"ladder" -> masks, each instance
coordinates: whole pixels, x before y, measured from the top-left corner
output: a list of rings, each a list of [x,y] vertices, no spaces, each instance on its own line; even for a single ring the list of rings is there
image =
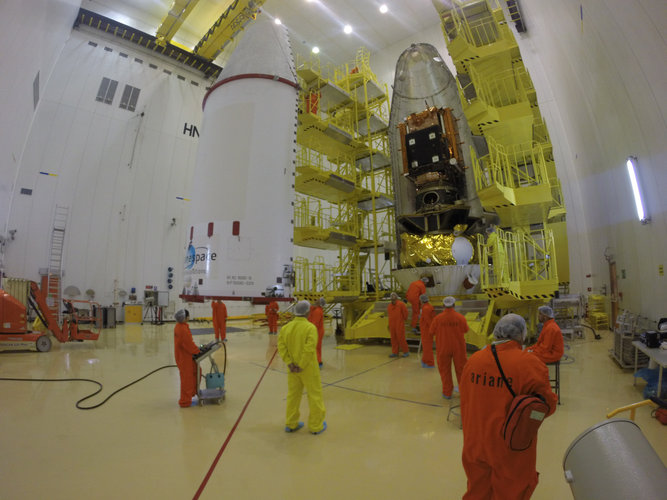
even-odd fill
[[[54,316],[61,320],[60,313],[61,308],[60,306],[61,294],[62,261],[67,220],[69,207],[56,205],[50,242],[47,282],[47,289],[45,294],[47,298],[47,305]]]

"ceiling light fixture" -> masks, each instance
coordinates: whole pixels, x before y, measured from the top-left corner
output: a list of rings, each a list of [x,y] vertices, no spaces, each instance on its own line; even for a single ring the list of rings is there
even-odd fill
[[[321,51],[320,50],[319,47],[315,46],[312,49],[312,53],[317,54]]]
[[[629,156],[627,159],[626,164],[632,188],[638,218],[642,224],[646,224],[650,222],[651,218],[647,215],[645,210],[639,183],[637,158],[633,156]]]
[[[276,25],[280,25],[282,24],[280,19],[279,18],[275,18],[274,21],[274,22]]]
[[[387,13],[388,12],[388,8],[387,5],[384,4],[379,7],[379,11],[383,14]]]
[[[344,33],[348,34],[352,33],[352,27],[348,24],[349,25],[345,25],[343,30],[344,32]]]

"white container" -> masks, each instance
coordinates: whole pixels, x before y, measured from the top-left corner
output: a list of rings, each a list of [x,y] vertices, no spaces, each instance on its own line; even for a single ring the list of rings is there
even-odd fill
[[[663,500],[667,498],[667,470],[659,457],[634,422],[624,419],[612,419],[592,426],[577,437],[568,448],[563,459],[563,467],[566,480],[570,485],[574,498],[578,500],[626,500],[630,499]]]

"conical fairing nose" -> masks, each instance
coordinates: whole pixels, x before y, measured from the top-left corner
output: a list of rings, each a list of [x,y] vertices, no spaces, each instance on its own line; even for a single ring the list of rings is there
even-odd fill
[[[394,87],[394,91],[404,97],[415,98],[427,98],[441,91],[446,87],[454,83],[454,78],[448,70],[437,50],[430,44],[414,44],[400,55],[396,67],[396,73]]]
[[[276,25],[267,15],[259,14],[258,18],[248,26],[226,65],[218,78],[218,82],[240,75],[258,74],[265,75],[271,75],[296,83],[293,57],[286,28],[281,25]]]

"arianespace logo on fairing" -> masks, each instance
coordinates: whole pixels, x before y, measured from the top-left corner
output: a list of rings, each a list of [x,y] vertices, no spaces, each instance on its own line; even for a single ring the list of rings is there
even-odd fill
[[[202,263],[215,261],[218,255],[214,252],[211,252],[208,247],[194,247],[191,243],[187,250],[185,260],[185,270],[189,270],[193,269],[195,265]]]

